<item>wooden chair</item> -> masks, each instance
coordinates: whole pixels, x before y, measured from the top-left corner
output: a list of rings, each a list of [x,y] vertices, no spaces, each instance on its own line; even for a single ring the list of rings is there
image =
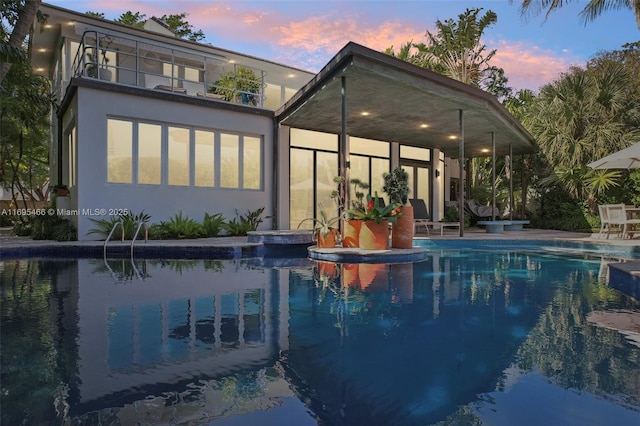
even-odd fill
[[[609,227],[616,226],[618,230],[618,233],[623,240],[635,232],[632,228],[637,225],[640,225],[640,219],[629,219],[627,216],[626,208],[624,204],[615,204],[611,205],[607,205],[607,214]],[[607,232],[607,239],[611,232]]]
[[[600,223],[600,229],[598,235],[599,238],[604,235],[606,234],[608,239],[609,229],[609,225],[607,205],[598,205],[598,207],[601,225]]]

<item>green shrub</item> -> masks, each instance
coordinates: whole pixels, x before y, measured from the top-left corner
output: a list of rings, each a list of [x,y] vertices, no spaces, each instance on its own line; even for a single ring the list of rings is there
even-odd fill
[[[109,216],[108,218],[98,219],[89,219],[97,225],[97,226],[89,231],[88,234],[97,234],[106,239],[109,234],[117,223],[121,223],[124,230],[124,240],[131,240],[135,233],[140,222],[148,223],[150,216],[143,211],[136,215],[131,212],[127,215]],[[120,239],[122,234],[122,229],[117,228],[112,236],[113,239]],[[144,232],[141,228],[140,232]]]
[[[169,221],[161,221],[158,227],[153,227],[154,236],[155,238],[164,239],[189,239],[201,237],[204,233],[202,225],[193,219],[183,216],[182,211],[181,211],[169,219]]]
[[[0,227],[12,227],[14,224],[14,220],[12,215],[0,215]]]
[[[218,236],[223,229],[223,227],[225,220],[221,213],[210,215],[209,213],[205,213],[205,214],[202,226],[203,236],[208,237],[213,237]]]
[[[13,233],[17,236],[29,236],[31,232],[31,223],[32,222],[27,219],[22,219],[24,220],[18,220],[14,222],[13,229]]]
[[[445,206],[445,212],[443,220],[446,222],[459,222],[459,217],[458,208],[455,207]],[[464,216],[464,227],[467,228],[470,226],[471,220],[470,216],[468,214]]]
[[[236,218],[223,224],[223,228],[230,236],[242,236],[247,235],[248,232],[256,230],[259,225],[263,220],[262,215],[264,208],[263,207],[253,211],[248,210],[246,214],[240,215],[236,211]]]
[[[70,220],[54,215],[41,215],[31,217],[29,221],[31,222],[29,236],[35,240],[77,241],[77,232]]]

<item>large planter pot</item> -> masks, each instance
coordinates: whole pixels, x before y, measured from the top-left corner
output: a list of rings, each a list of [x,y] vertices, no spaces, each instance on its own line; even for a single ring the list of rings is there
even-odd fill
[[[337,230],[335,229],[330,229],[329,233],[325,237],[319,232],[316,233],[317,240],[317,244],[318,248],[335,248],[336,244]]]
[[[361,226],[363,221],[361,220],[351,219],[353,220],[342,220],[342,247],[349,248],[355,248],[359,247],[359,237]]]
[[[383,220],[378,223],[374,220],[368,220],[363,222],[360,229],[359,240],[359,248],[367,250],[383,250],[388,248],[389,240],[388,220]]]
[[[392,226],[392,248],[409,249],[413,247],[414,227],[414,216],[413,207],[409,205],[400,206],[399,210],[402,214],[397,218],[397,222]]]

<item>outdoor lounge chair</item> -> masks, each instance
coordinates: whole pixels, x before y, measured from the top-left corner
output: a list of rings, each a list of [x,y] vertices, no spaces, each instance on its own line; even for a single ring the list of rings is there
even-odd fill
[[[460,225],[459,222],[453,222],[433,221],[430,216],[427,209],[425,202],[421,199],[410,199],[409,202],[413,206],[414,212],[414,234],[418,226],[424,226],[426,230],[428,235],[430,235],[429,226],[436,226],[436,225],[440,227],[440,235],[443,235],[445,227],[459,228]]]
[[[490,218],[493,216],[499,217],[500,213],[498,208],[492,208],[491,206],[487,206],[478,204],[475,200],[471,199],[465,201],[465,206],[467,211],[474,215],[478,218]]]

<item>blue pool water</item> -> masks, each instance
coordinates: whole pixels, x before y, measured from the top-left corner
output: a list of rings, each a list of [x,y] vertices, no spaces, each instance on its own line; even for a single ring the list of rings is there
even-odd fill
[[[530,247],[492,249],[456,247],[433,249],[425,261],[393,265],[321,263],[303,259],[188,260],[16,259],[0,261],[2,378],[1,409],[2,425],[100,424],[105,425],[187,424],[192,425],[414,425],[440,424],[533,425],[640,425],[640,344],[603,322],[600,315],[640,315],[640,302],[608,285],[606,258]]]

